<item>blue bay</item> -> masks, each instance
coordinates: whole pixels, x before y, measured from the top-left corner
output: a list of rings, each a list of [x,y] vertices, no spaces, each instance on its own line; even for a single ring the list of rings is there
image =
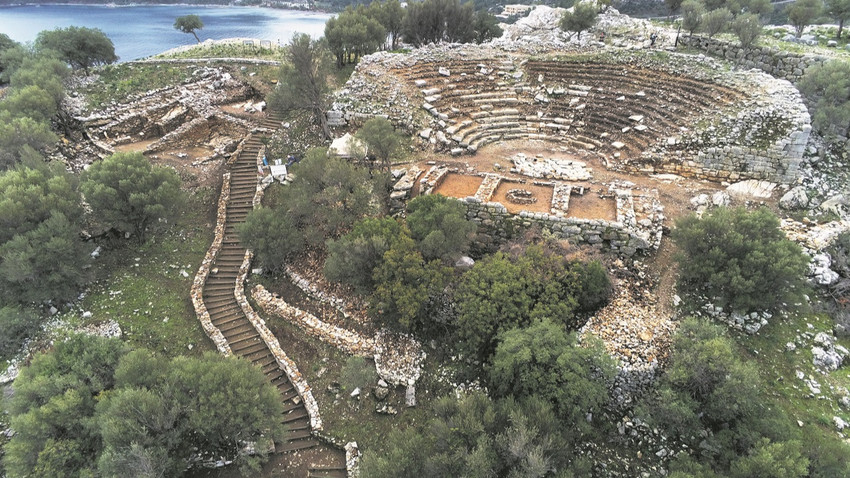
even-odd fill
[[[318,37],[323,34],[324,24],[331,15],[322,13],[252,7],[163,6],[121,6],[117,7],[80,5],[27,5],[19,6],[0,7],[0,33],[5,33],[18,42],[32,42],[40,31],[73,25],[100,29],[114,42],[116,53],[122,62],[146,57],[175,47],[197,43],[192,35],[179,32],[173,28],[174,20],[179,16],[195,14],[201,17],[205,27],[197,33],[201,40],[240,37],[255,38],[285,44],[296,32]]]

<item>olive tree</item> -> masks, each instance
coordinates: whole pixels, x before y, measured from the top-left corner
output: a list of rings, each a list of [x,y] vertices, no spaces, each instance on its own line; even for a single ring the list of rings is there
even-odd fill
[[[823,9],[823,0],[796,0],[786,11],[790,22],[795,28],[797,38],[801,37],[804,30],[810,24],[820,15]]]
[[[60,58],[76,69],[83,69],[88,76],[90,67],[116,62],[118,58],[115,54],[113,42],[100,30],[91,28],[71,26],[48,31],[43,31],[38,34],[35,44],[38,50],[52,50],[58,53]]]
[[[182,200],[181,182],[176,172],[172,168],[154,166],[139,152],[117,153],[101,161],[93,163],[81,176],[81,190],[90,206],[94,216],[99,222],[120,232],[133,234],[139,242],[144,242],[148,228],[154,228],[160,221],[169,219],[176,211]]]
[[[89,259],[86,248],[80,237],[82,209],[75,179],[60,164],[47,165],[34,156],[14,169],[0,174],[0,292],[0,300],[7,302],[37,302],[53,299],[65,300],[74,298],[87,280],[87,266]]]
[[[200,40],[195,31],[202,29],[204,25],[202,21],[198,15],[191,14],[188,15],[177,17],[174,23],[173,27],[178,30],[184,33],[189,33],[193,35],[199,44]]]
[[[581,32],[589,29],[596,24],[598,17],[598,12],[595,6],[586,2],[581,2],[574,5],[572,11],[568,10],[564,12],[560,25],[562,30],[576,33],[579,40]]]

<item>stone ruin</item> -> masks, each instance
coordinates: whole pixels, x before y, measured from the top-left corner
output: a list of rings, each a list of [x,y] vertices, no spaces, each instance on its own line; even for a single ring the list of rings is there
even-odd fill
[[[798,91],[790,83],[757,71],[731,72],[714,59],[664,52],[640,51],[576,51],[567,53],[531,55],[490,46],[454,45],[420,49],[405,55],[383,53],[364,57],[333,106],[338,118],[351,120],[384,114],[397,124],[417,133],[422,147],[456,156],[471,154],[489,144],[513,140],[539,140],[570,150],[592,153],[609,169],[646,174],[667,173],[718,181],[756,179],[788,184],[795,180],[811,128],[810,117]]]
[[[604,248],[629,256],[640,250],[657,249],[660,245],[664,215],[656,190],[643,190],[634,184],[615,182],[601,186],[595,185],[599,199],[611,201],[613,208],[611,217],[581,217],[570,209],[571,197],[588,195],[590,186],[560,182],[531,181],[531,185],[551,189],[551,197],[546,211],[532,212],[521,210],[511,212],[507,206],[493,200],[496,190],[507,184],[506,199],[510,202],[511,193],[522,200],[516,203],[525,206],[537,203],[539,199],[526,189],[525,181],[490,173],[479,173],[480,182],[474,194],[457,198],[466,208],[468,218],[479,226],[478,246],[489,247],[505,241],[518,231],[538,227],[568,241]],[[465,175],[460,169],[442,165],[435,165],[425,172],[415,166],[405,171],[395,186],[391,196],[394,208],[400,211],[416,186],[421,194],[442,193],[441,186],[449,175]]]
[[[265,107],[262,103],[254,104],[253,100],[258,94],[252,87],[234,78],[226,68],[188,65],[192,70],[190,79],[182,84],[150,91],[130,97],[120,104],[113,104],[93,113],[84,114],[79,106],[68,105],[75,118],[82,125],[84,140],[76,143],[76,150],[69,162],[72,169],[79,170],[93,161],[111,154],[123,145],[148,141],[143,152],[156,154],[168,150],[197,147],[207,150],[207,154],[195,162],[223,159],[235,151],[240,140],[256,126],[249,114]],[[240,108],[225,108],[238,103]]]

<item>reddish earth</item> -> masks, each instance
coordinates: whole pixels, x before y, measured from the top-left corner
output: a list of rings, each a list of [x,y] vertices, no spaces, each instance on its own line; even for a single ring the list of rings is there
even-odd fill
[[[517,214],[521,211],[550,213],[553,193],[553,187],[535,185],[530,183],[524,184],[517,182],[503,180],[499,183],[490,201],[503,204],[511,214]],[[536,202],[528,204],[516,204],[510,201],[506,196],[508,192],[513,189],[521,189],[531,192],[533,198],[537,199]]]

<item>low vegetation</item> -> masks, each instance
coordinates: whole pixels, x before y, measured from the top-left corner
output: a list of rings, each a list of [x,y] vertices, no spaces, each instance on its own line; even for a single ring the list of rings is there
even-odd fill
[[[806,291],[804,276],[809,261],[798,246],[787,239],[779,227],[779,221],[768,209],[762,208],[751,212],[741,208],[717,208],[701,218],[691,215],[677,220],[672,236],[680,250],[678,257],[682,292],[692,295],[696,304],[701,308],[700,298],[730,311],[746,313],[758,310],[784,310],[791,304],[801,301]]]
[[[198,358],[163,359],[141,349],[131,351],[118,340],[79,335],[57,344],[53,350],[36,357],[15,382],[15,394],[9,405],[12,426],[17,432],[5,448],[4,462],[7,476],[92,476],[95,472],[108,476],[142,472],[152,476],[180,476],[187,466],[228,456],[247,467],[256,467],[266,456],[271,440],[282,438],[284,432],[278,418],[282,412],[278,392],[265,379],[261,372],[245,361],[208,354]],[[247,442],[255,443],[255,454],[248,454],[244,448]]]

